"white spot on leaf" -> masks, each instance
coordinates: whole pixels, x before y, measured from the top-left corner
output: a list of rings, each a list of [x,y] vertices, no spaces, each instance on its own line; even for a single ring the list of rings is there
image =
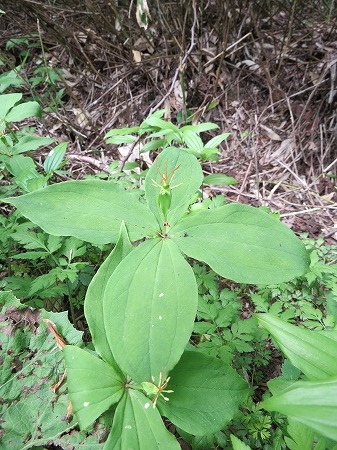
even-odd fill
[[[159,298],[163,297],[164,295],[163,291],[162,293],[159,294]]]
[[[131,430],[132,428],[132,426],[130,425],[126,425],[125,424],[124,429]]]
[[[90,403],[88,402],[84,402],[83,405],[83,407],[88,407]]]
[[[150,403],[145,403],[144,406],[145,409],[148,409],[150,407]]]
[[[161,320],[162,320],[162,316],[159,316],[158,319]]]

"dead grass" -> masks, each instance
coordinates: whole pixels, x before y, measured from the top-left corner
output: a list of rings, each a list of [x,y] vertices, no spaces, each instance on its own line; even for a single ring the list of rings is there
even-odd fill
[[[335,187],[337,158],[337,122],[336,115],[337,93],[337,25],[335,1],[232,1],[148,1],[151,17],[148,30],[141,28],[136,21],[135,5],[128,1],[89,0],[65,1],[5,0],[0,7],[8,13],[0,19],[0,46],[8,64],[14,68],[20,61],[20,46],[4,52],[6,41],[28,34],[32,43],[42,40],[47,64],[62,71],[61,87],[65,88],[62,107],[46,116],[43,134],[71,141],[70,166],[76,178],[89,171],[106,170],[108,163],[120,157],[117,149],[103,144],[103,135],[112,127],[126,126],[138,123],[151,111],[163,107],[169,110],[173,120],[178,111],[186,107],[194,112],[194,121],[215,121],[223,131],[232,131],[232,137],[223,145],[220,163],[204,165],[206,173],[222,172],[235,177],[239,182],[237,186],[210,192],[222,192],[231,200],[257,205],[267,205],[282,212],[285,221],[295,230],[336,240],[337,196]],[[43,65],[41,50],[39,46],[32,49],[25,66],[27,77],[32,73],[39,59]],[[43,87],[38,87],[35,92],[43,101]]]

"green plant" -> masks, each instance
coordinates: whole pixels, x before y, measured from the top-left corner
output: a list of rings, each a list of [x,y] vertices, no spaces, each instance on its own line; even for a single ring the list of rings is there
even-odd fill
[[[336,326],[337,314],[337,264],[336,266],[337,245],[324,245],[324,240],[320,239],[314,240],[305,238],[304,242],[310,254],[310,265],[308,270],[303,276],[289,282],[271,286],[266,286],[260,287],[250,294],[250,298],[254,304],[256,312],[268,312],[285,320],[300,321],[305,327],[315,329],[330,329]]]
[[[337,415],[337,364],[335,355],[337,338],[336,330],[324,331],[313,331],[294,326],[268,314],[257,314],[258,319],[261,325],[269,331],[278,346],[294,367],[304,374],[305,379],[297,381],[299,373],[295,379],[284,376],[271,380],[268,384],[273,396],[264,400],[261,406],[267,409],[280,412],[288,416],[289,420],[288,432],[292,438],[287,441],[293,449],[305,448],[311,449],[316,435],[322,436],[328,439],[321,439],[322,448],[336,449],[337,433],[336,427]],[[307,434],[307,427],[314,431]],[[336,442],[330,443],[329,439]]]
[[[196,436],[217,432],[229,422],[248,393],[246,383],[228,364],[216,358],[185,348],[193,329],[198,302],[196,281],[191,268],[182,255],[204,261],[221,276],[245,283],[277,283],[303,274],[308,266],[308,256],[303,244],[280,222],[263,211],[245,205],[231,204],[212,209],[189,209],[202,180],[202,171],[195,156],[181,149],[169,147],[162,152],[148,172],[145,181],[146,205],[141,192],[124,190],[116,184],[97,180],[64,182],[15,198],[4,200],[16,206],[21,213],[52,235],[67,235],[98,244],[117,242],[116,246],[96,274],[89,287],[85,302],[85,313],[96,351],[100,357],[73,346],[65,346],[64,352],[68,375],[68,387],[75,413],[81,428],[86,428],[107,409],[117,403],[110,435],[105,448],[179,448],[177,443],[164,427],[160,414],[166,417],[181,430]],[[130,242],[144,239],[136,248]]]
[[[53,148],[45,160],[43,166],[45,174],[41,174],[37,169],[35,161],[29,156],[24,156],[24,154],[50,144],[54,142],[54,139],[38,136],[34,134],[35,129],[29,128],[24,128],[19,131],[12,130],[12,124],[22,121],[27,118],[41,116],[41,109],[38,103],[34,101],[21,102],[23,94],[19,93],[13,94],[0,94],[0,163],[3,167],[13,178],[13,183],[6,186],[7,195],[14,192],[18,187],[25,192],[29,192],[44,187],[52,176],[64,164],[63,160],[67,147],[68,143],[62,143]]]
[[[39,34],[32,34],[10,39],[5,45],[6,53],[0,53],[0,59],[9,70],[0,76],[0,93],[11,86],[20,86],[24,85],[30,92],[34,99],[45,105],[44,110],[50,111],[62,105],[62,98],[65,91],[64,87],[60,87],[60,83],[65,84],[62,78],[62,71],[48,64],[42,39],[40,32]],[[21,63],[14,68],[9,58],[5,55],[9,51],[15,52]],[[34,62],[34,69],[30,74],[28,68],[28,62]],[[36,57],[38,49],[40,52],[40,56]]]
[[[64,339],[70,344],[81,345],[82,333],[74,329],[67,317],[67,312],[59,313],[48,312],[44,310],[33,310],[23,305],[9,292],[0,292],[0,341],[2,346],[0,376],[0,413],[1,417],[0,428],[0,450],[6,450],[10,449],[16,450],[41,449],[53,444],[62,448],[81,448],[84,444],[89,448],[102,449],[104,444],[100,443],[100,434],[106,430],[103,421],[96,425],[90,436],[75,429],[75,421],[66,417],[67,406],[69,401],[65,386],[61,386],[64,369],[63,357],[61,348],[55,344],[55,339],[50,329],[58,330],[61,335],[59,339]]]
[[[47,307],[46,301],[51,309],[58,310],[66,305],[62,298],[66,297],[72,313],[72,318],[75,324],[73,308],[83,304],[84,296],[83,287],[88,285],[93,275],[93,270],[87,261],[82,261],[83,254],[92,260],[90,249],[84,242],[74,238],[64,238],[47,235],[43,232],[30,231],[27,227],[34,226],[29,221],[15,227],[10,234],[11,244],[11,249],[6,252],[8,256],[7,265],[9,273],[2,282],[5,288],[11,290],[18,296],[25,299],[26,304],[33,307]]]
[[[164,110],[159,110],[152,114],[147,118],[138,126],[127,128],[113,129],[108,132],[105,137],[107,143],[114,144],[137,144],[141,139],[142,143],[139,153],[143,153],[156,150],[160,148],[166,148],[172,145],[179,146],[187,152],[194,155],[202,160],[217,160],[219,153],[217,147],[230,136],[230,133],[223,133],[211,139],[205,145],[199,135],[201,133],[219,128],[215,123],[204,123],[196,125],[187,125],[179,127],[170,122],[163,120]],[[237,182],[232,178],[217,173],[215,182],[210,178],[206,178],[207,184],[234,184]],[[148,142],[144,142],[147,138]]]
[[[266,347],[265,342],[266,333],[257,327],[256,318],[241,319],[242,301],[242,290],[240,285],[232,289],[227,288],[219,289],[219,277],[212,271],[200,264],[194,264],[193,268],[198,284],[199,297],[196,320],[193,329],[193,345],[202,352],[217,357],[236,368],[240,373],[244,367],[244,375],[249,377],[252,384],[262,376],[261,369],[268,364],[271,358],[271,351]]]

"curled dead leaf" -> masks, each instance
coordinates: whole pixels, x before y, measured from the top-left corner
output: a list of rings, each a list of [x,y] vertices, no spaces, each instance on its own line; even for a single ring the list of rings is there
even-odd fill
[[[43,319],[46,324],[48,329],[53,335],[55,339],[57,346],[61,349],[67,344],[63,337],[59,334],[54,323],[48,319]]]

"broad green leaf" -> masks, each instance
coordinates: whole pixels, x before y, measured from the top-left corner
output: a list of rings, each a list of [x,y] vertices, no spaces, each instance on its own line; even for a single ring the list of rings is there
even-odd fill
[[[67,432],[74,427],[75,423],[69,424],[63,418],[69,402],[65,395],[57,396],[53,393],[50,383],[46,384],[38,380],[36,385],[30,387],[24,386],[25,396],[21,401],[14,403],[6,410],[2,416],[2,434],[0,444],[0,450],[14,450],[43,449],[48,448],[52,444],[54,437]]]
[[[230,437],[233,448],[233,450],[251,450],[251,447],[250,447],[242,442],[242,441],[235,436],[231,434]]]
[[[58,169],[62,161],[67,149],[68,143],[69,142],[65,142],[58,145],[51,150],[48,155],[45,161],[44,162],[43,166],[46,173],[51,173]]]
[[[2,94],[0,97],[0,120],[5,120],[5,118],[10,109],[18,102],[20,101],[22,97],[22,93],[14,93],[12,94]]]
[[[115,366],[115,363],[106,336],[104,329],[103,304],[104,292],[110,277],[118,265],[127,255],[133,248],[128,236],[124,223],[123,223],[120,230],[119,238],[116,245],[99,269],[93,278],[88,288],[85,299],[84,307],[85,315],[96,351],[106,361]]]
[[[265,409],[279,412],[288,416],[292,419],[297,421],[311,428],[320,434],[333,440],[337,440],[337,378],[327,380],[314,382],[306,381],[300,381],[293,384],[292,387],[261,403]]]
[[[73,406],[73,410],[81,429],[85,429],[113,404],[118,402],[122,396],[123,392],[123,380],[120,375],[114,368],[102,360],[87,351],[75,346],[66,345],[63,349],[64,356],[67,372],[67,382],[68,392]]]
[[[178,361],[189,339],[192,330],[197,308],[197,285],[192,269],[184,259],[176,245],[169,239],[158,240],[153,239],[144,242],[134,249],[117,267],[108,281],[104,297],[104,319],[107,338],[114,357],[121,369],[137,382],[150,381],[152,376],[158,381],[160,372],[165,376]]]
[[[159,186],[163,186],[163,177],[169,178],[168,179],[171,190],[171,204],[168,212],[167,221],[172,227],[178,219],[179,220],[186,211],[188,207],[192,197],[201,185],[203,176],[201,168],[199,163],[195,157],[180,149],[171,147],[162,151],[151,167],[145,179],[145,189],[148,205],[150,209],[156,217],[161,227],[166,220],[158,204],[158,200],[162,190]]]
[[[337,375],[336,341],[315,331],[302,328],[288,323],[267,313],[256,315],[260,324],[271,334],[276,344],[293,365],[299,369],[311,380],[318,380]]]
[[[212,174],[204,177],[203,184],[206,185],[216,185],[220,186],[235,185],[237,184],[237,181],[232,177],[222,174],[218,173],[220,174]]]
[[[13,146],[11,150],[12,154],[18,154],[23,153],[29,151],[35,150],[40,147],[48,145],[54,142],[55,140],[51,138],[47,138],[39,136],[31,135],[21,137],[18,142]]]
[[[0,304],[6,303],[1,307],[0,326],[0,340],[2,348],[0,370],[0,406],[1,428],[0,448],[4,450],[13,450],[37,448],[46,448],[57,435],[62,434],[76,425],[73,420],[70,424],[61,418],[65,416],[69,400],[63,388],[58,390],[57,394],[51,389],[59,380],[64,371],[63,355],[61,350],[56,346],[54,337],[47,328],[41,317],[48,318],[53,321],[59,333],[69,342],[82,342],[81,333],[74,329],[69,322],[67,312],[61,313],[49,313],[43,310],[33,310],[24,306],[9,292],[0,293]]]
[[[6,122],[18,122],[27,118],[32,117],[41,117],[41,113],[42,113],[41,109],[38,103],[34,101],[30,101],[28,102],[19,104],[19,105],[13,107],[6,116],[5,118]]]
[[[114,417],[113,425],[111,431],[104,448],[106,450],[124,450],[128,449],[137,450],[180,450],[181,448],[174,436],[166,429],[159,414],[157,409],[152,407],[150,400],[141,393],[134,390],[129,390],[117,407]]]
[[[154,235],[158,226],[153,215],[144,205],[139,202],[137,192],[126,191],[114,183],[97,180],[91,181],[68,181],[49,186],[42,190],[33,192],[22,196],[3,200],[16,206],[20,213],[39,226],[47,233],[60,236],[73,236],[97,244],[111,243],[117,240],[121,222],[125,221],[131,240],[137,240],[147,235]]]
[[[170,373],[170,380],[167,387],[168,391],[173,389],[173,393],[167,394],[169,401],[161,399],[157,403],[161,414],[168,418],[174,425],[193,435],[199,435],[215,433],[227,425],[237,412],[241,403],[245,400],[249,391],[246,383],[230,366],[215,358],[196,351],[185,351],[179,362]]]
[[[230,204],[211,210],[202,210],[196,214],[184,218],[170,231],[170,237],[176,242],[183,253],[192,258],[205,262],[216,272],[222,276],[242,283],[265,284],[274,284],[289,280],[301,275],[307,270],[309,263],[309,258],[303,243],[284,225],[263,211],[246,205],[238,204]]]

